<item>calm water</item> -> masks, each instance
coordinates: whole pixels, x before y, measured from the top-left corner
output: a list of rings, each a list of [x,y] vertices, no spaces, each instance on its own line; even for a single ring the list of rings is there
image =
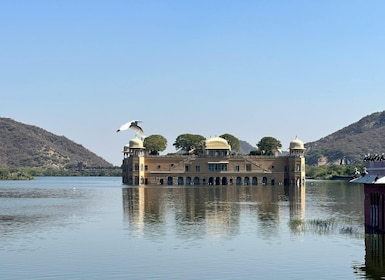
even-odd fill
[[[365,234],[363,223],[363,189],[361,185],[342,182],[308,181],[305,188],[286,188],[282,186],[214,186],[184,187],[177,186],[135,187],[122,186],[120,178],[69,178],[45,177],[30,181],[0,181],[0,279],[251,279],[360,279],[385,275],[383,251],[376,249],[384,245],[382,236]]]

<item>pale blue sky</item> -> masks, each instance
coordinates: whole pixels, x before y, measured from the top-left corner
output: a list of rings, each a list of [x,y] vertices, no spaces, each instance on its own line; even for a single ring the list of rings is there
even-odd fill
[[[372,113],[384,110],[385,75],[385,1],[295,1],[228,1],[224,0],[158,1],[78,1],[20,1],[0,1],[0,116],[37,126],[77,142],[116,165],[121,163],[123,145],[135,136],[134,131],[114,132],[122,123],[134,119],[142,120],[146,135],[161,134],[168,139],[168,152],[175,152],[173,144],[177,136],[184,133],[191,133],[209,137],[229,133],[254,145],[264,136],[273,136],[282,142],[284,150],[288,148],[289,142],[297,136],[305,142],[318,140]]]

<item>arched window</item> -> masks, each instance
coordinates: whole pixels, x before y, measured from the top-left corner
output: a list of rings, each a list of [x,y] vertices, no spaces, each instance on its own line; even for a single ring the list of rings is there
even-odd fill
[[[184,181],[183,177],[178,177],[178,185],[184,185]]]
[[[227,185],[227,177],[222,177],[222,185]]]
[[[192,183],[191,177],[187,177],[186,180],[186,185],[191,185],[191,181]]]
[[[236,180],[236,185],[242,185],[242,178],[241,177],[237,177]]]
[[[216,177],[215,181],[215,185],[220,185],[221,179],[220,181],[220,177]]]
[[[250,185],[250,178],[249,177],[245,177],[244,180],[244,185]]]
[[[262,182],[263,185],[267,185],[267,177],[263,177]]]
[[[252,180],[252,185],[258,185],[258,178],[257,177],[253,177]]]
[[[173,186],[173,178],[170,176],[169,176],[167,181],[168,183],[167,184],[171,186],[172,184]]]
[[[194,177],[194,181],[193,179],[194,185],[200,185],[200,181],[199,177]]]

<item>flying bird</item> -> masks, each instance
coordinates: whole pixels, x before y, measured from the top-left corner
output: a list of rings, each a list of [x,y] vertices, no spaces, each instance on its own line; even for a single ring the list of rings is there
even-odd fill
[[[119,129],[117,129],[117,132],[121,131],[126,130],[129,128],[133,129],[136,133],[142,136],[144,136],[144,132],[142,128],[137,124],[142,121],[134,120],[129,122],[128,122],[122,125],[121,125]]]

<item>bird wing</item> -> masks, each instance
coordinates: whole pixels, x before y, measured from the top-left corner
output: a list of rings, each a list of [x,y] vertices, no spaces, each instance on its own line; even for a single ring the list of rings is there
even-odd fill
[[[117,129],[117,132],[121,131],[126,130],[129,128],[132,123],[132,121],[128,122],[124,124],[121,125],[120,128]]]
[[[137,133],[142,136],[144,136],[144,132],[142,128],[136,124],[135,123],[131,123],[131,125],[129,127],[135,131]]]
[[[121,127],[117,129],[117,132],[127,130],[129,128],[131,128],[139,134],[143,136],[144,136],[144,132],[142,128],[139,126],[138,125],[139,122],[143,122],[139,120],[134,120],[127,122],[120,126]]]

